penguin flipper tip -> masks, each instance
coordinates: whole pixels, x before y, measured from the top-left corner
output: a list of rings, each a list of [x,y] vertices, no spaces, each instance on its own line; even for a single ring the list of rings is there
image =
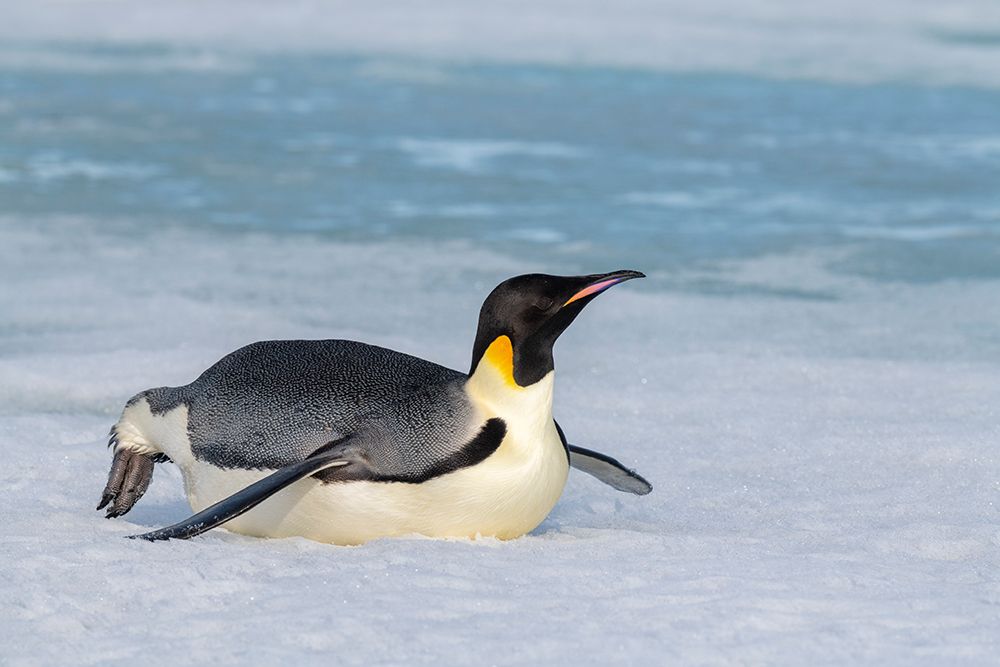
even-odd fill
[[[566,444],[570,454],[570,465],[590,475],[619,491],[640,495],[648,495],[652,490],[652,485],[644,478],[632,469],[628,468],[615,459],[604,454],[573,445]]]

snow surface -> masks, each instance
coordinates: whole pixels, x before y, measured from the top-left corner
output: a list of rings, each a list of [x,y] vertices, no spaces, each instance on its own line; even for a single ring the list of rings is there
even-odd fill
[[[188,514],[177,469],[159,465],[147,495],[125,519],[108,521],[94,510],[110,459],[103,438],[125,399],[144,387],[188,381],[219,356],[250,340],[277,337],[349,337],[379,343],[458,367],[466,367],[479,303],[494,283],[509,275],[540,268],[466,244],[344,244],[322,236],[233,233],[164,227],[146,229],[79,218],[0,219],[0,391],[3,503],[0,581],[0,662],[6,665],[276,662],[358,664],[991,664],[1000,649],[998,383],[1000,302],[995,283],[879,284],[831,276],[821,257],[771,258],[731,266],[730,279],[750,285],[823,289],[834,298],[808,300],[756,295],[716,296],[656,291],[638,281],[616,288],[593,303],[557,344],[557,414],[572,441],[611,453],[648,476],[656,488],[646,498],[620,494],[576,472],[552,515],[532,535],[514,541],[393,539],[345,549],[297,539],[261,540],[215,531],[191,542],[138,543],[121,537],[169,523]]]
[[[0,665],[376,664],[990,665],[1000,656],[1000,287],[995,266],[999,202],[988,184],[999,156],[994,104],[1000,69],[1000,9],[992,0],[845,2],[625,0],[621,2],[344,2],[44,0],[0,5],[0,483]],[[159,465],[148,493],[128,516],[111,522],[94,510],[111,460],[104,441],[126,398],[147,387],[188,382],[223,354],[259,338],[342,337],[378,343],[465,370],[481,301],[496,282],[520,272],[640,268],[651,275],[602,294],[557,344],[556,414],[572,442],[613,454],[654,483],[648,497],[625,496],[577,472],[550,517],[533,534],[514,541],[393,539],[352,547],[249,538],[215,530],[193,541],[150,544],[121,539],[189,515],[177,469]],[[609,242],[645,225],[662,232],[634,246]],[[534,201],[567,220],[540,224],[524,211]],[[617,225],[580,225],[583,210],[610,211]],[[297,224],[322,203],[335,226]],[[232,224],[207,224],[219,199],[232,217]],[[469,62],[556,64],[553,68],[469,66]],[[531,172],[530,178],[501,188],[506,170]],[[278,169],[298,151],[307,171]],[[795,232],[795,244],[771,239],[775,229]],[[634,69],[678,71],[643,79]],[[366,56],[341,62],[319,51]],[[600,126],[593,143],[573,135]],[[634,159],[637,145],[661,161]],[[372,225],[386,207],[396,218]]]

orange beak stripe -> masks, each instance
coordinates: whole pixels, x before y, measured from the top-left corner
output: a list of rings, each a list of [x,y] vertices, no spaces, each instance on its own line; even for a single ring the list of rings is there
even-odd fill
[[[612,286],[626,279],[621,277],[615,277],[589,285],[571,297],[568,301],[563,304],[563,307],[579,299],[595,294],[599,293]]]

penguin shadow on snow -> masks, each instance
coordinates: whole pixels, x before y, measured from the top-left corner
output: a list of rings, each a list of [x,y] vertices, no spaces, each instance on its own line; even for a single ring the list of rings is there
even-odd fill
[[[608,489],[599,482],[590,480],[581,475],[572,475],[563,495],[552,512],[530,535],[538,538],[564,541],[575,540],[589,540],[601,535],[620,535],[624,531],[653,535],[662,534],[664,530],[642,519],[648,513],[629,497],[607,494]]]
[[[128,532],[135,532],[139,530],[148,529],[174,521],[177,516],[187,514],[190,509],[187,503],[182,500],[173,500],[165,499],[159,504],[145,504],[129,515],[129,521],[132,525]]]
[[[167,469],[154,477],[146,496],[147,502],[135,507],[129,515],[128,521],[135,526],[129,529],[132,533],[140,529],[152,528],[175,521],[177,516],[184,516],[190,512],[190,507],[185,497],[179,471]]]

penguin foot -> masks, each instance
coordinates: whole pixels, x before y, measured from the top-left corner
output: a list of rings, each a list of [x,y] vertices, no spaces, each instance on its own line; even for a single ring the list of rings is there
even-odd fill
[[[119,448],[115,453],[108,479],[99,504],[96,509],[100,510],[108,506],[106,518],[118,517],[127,513],[143,495],[149,486],[152,477],[155,460],[153,455],[139,453],[125,448]]]

